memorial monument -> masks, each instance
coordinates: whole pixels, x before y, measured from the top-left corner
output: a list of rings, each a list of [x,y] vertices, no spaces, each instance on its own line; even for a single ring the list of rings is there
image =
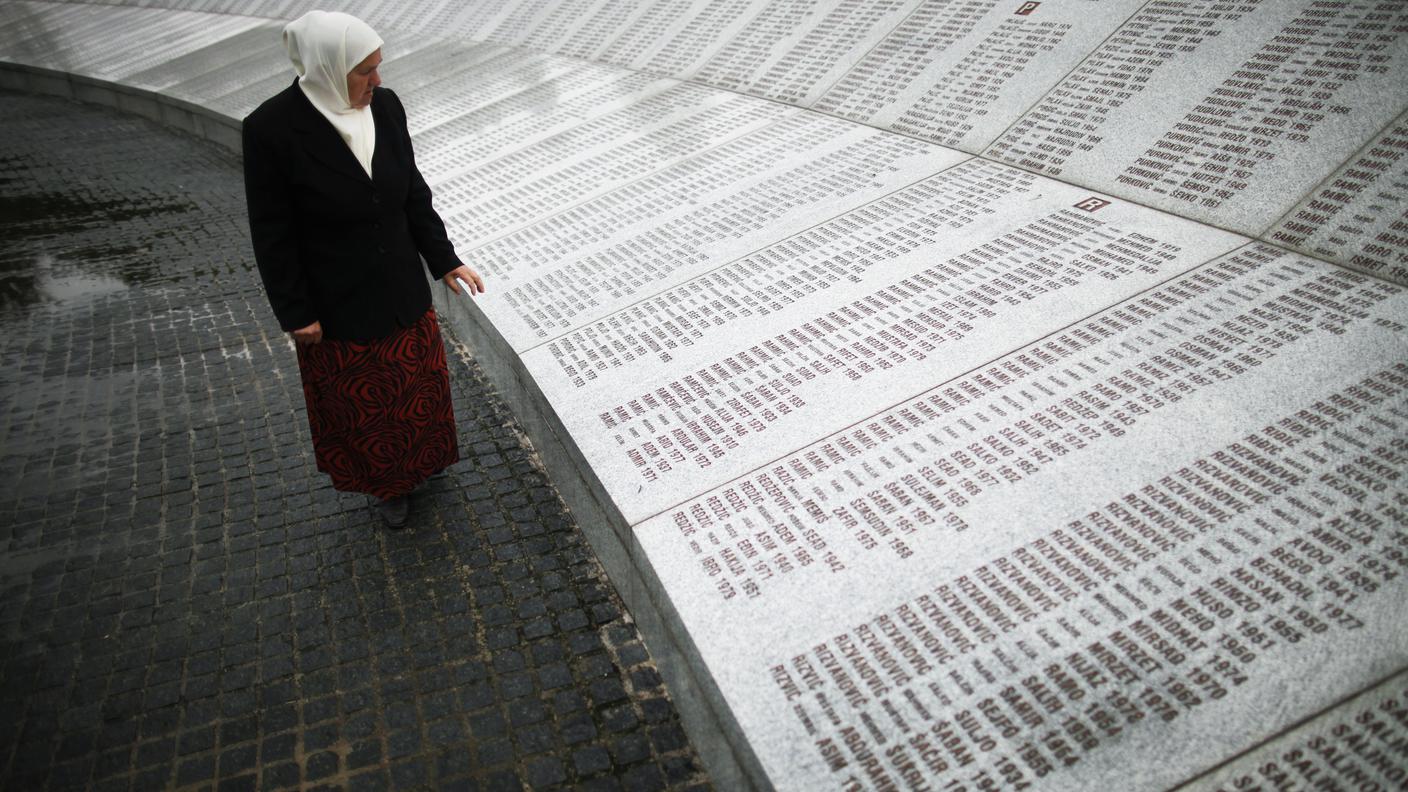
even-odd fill
[[[924,790],[1401,789],[1408,772],[1408,387],[1408,4],[1398,0],[508,0],[343,3],[386,36],[384,77],[408,106],[418,155],[461,255],[485,272],[491,291],[473,305],[442,293],[440,312],[510,396],[656,654],[692,735],[721,788]],[[0,5],[0,85],[116,104],[238,147],[238,119],[290,80],[278,33],[309,1],[159,0],[137,4],[10,2]]]

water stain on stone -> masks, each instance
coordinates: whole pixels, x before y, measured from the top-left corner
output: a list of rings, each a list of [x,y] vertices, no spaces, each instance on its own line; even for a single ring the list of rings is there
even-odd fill
[[[110,229],[112,238],[130,240],[131,234],[113,228],[120,224],[187,213],[198,207],[186,202],[166,200],[148,201],[88,200],[58,193],[0,195],[0,311],[44,303],[94,297],[118,292],[150,278],[153,268],[143,255],[151,249],[129,243],[110,244],[99,240]],[[48,255],[43,242],[56,239],[65,239],[63,259]],[[83,244],[82,236],[99,236],[92,244]],[[0,188],[12,183],[13,179],[0,179]]]

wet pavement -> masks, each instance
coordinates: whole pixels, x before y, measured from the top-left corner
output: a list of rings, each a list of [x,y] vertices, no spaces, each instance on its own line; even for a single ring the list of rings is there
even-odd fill
[[[385,531],[363,496],[337,493],[314,467],[294,355],[263,299],[249,249],[238,159],[230,152],[129,116],[61,100],[0,94],[0,500],[0,789],[44,789],[704,789],[708,782],[634,625],[501,400],[462,349],[449,355],[463,459],[417,495],[408,530]]]

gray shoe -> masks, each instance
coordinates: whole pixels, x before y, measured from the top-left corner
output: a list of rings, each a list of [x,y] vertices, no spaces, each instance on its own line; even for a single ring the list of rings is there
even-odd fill
[[[402,528],[406,523],[409,511],[409,497],[403,496],[376,502],[376,508],[386,525],[391,528]]]

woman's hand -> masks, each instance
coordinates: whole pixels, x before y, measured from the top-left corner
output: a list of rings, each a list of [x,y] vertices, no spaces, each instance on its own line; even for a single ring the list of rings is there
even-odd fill
[[[322,331],[320,322],[316,321],[305,327],[292,331],[291,334],[296,344],[301,346],[319,343],[322,338]]]
[[[471,295],[483,293],[485,289],[482,277],[472,268],[466,265],[461,265],[441,278],[454,293],[460,294],[463,292],[456,281],[457,277],[463,280]]]

